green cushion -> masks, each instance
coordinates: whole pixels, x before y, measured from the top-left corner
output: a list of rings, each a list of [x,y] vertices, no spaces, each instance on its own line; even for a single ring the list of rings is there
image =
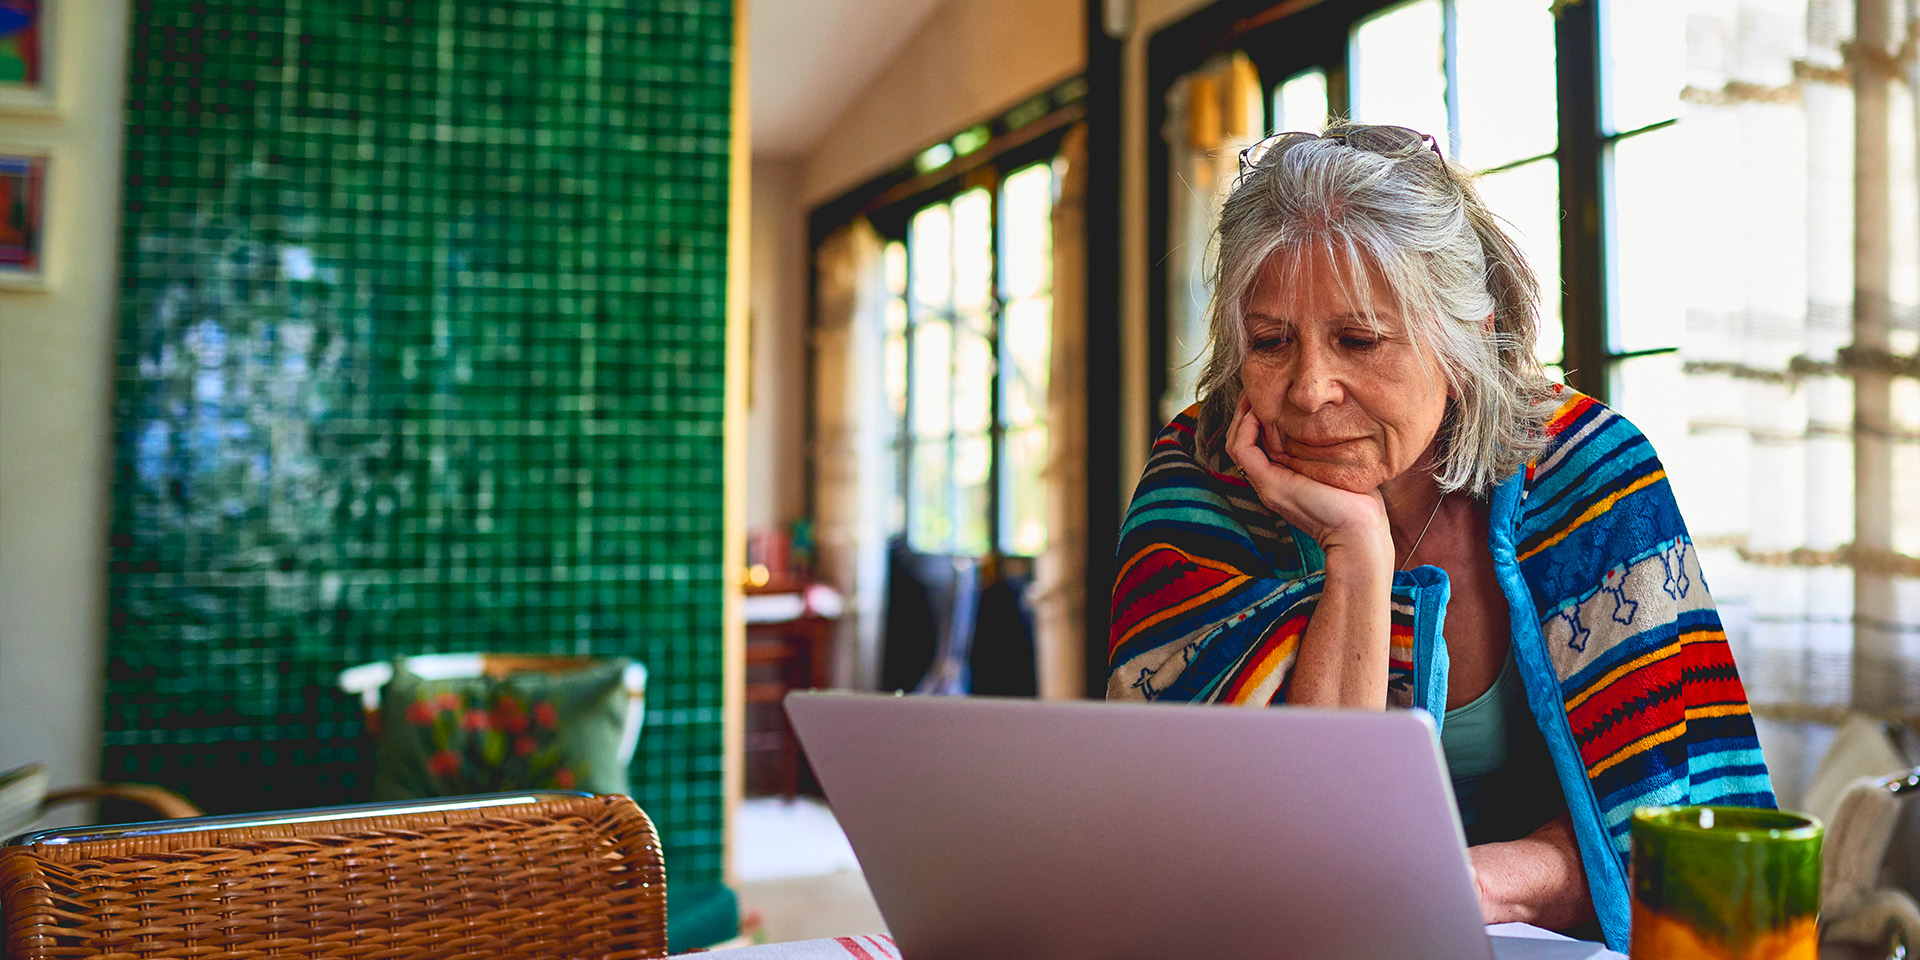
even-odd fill
[[[626,659],[613,659],[586,669],[564,673],[519,672],[503,678],[423,679],[396,661],[393,676],[382,691],[373,792],[375,800],[396,800],[544,788],[576,789],[598,794],[628,794],[627,770],[619,760],[619,748],[629,696],[622,682]]]
[[[668,954],[677,954],[714,945],[737,936],[739,932],[739,907],[736,895],[730,887],[715,883],[693,883],[670,879],[667,885],[668,915]]]

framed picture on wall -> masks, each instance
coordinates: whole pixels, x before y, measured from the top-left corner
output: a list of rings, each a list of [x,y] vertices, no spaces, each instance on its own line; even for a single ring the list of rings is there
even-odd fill
[[[29,113],[51,113],[55,106],[52,85],[51,52],[53,48],[51,29],[53,0],[0,0],[0,112]]]
[[[39,289],[44,287],[47,213],[47,157],[42,153],[0,145],[0,287]]]

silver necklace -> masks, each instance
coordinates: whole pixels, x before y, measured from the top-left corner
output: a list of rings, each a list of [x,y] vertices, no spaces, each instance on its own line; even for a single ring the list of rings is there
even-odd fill
[[[1429,517],[1415,541],[1400,569],[1406,571],[1437,514],[1439,507],[1444,501],[1446,494],[1444,493],[1437,499],[1434,507]]]

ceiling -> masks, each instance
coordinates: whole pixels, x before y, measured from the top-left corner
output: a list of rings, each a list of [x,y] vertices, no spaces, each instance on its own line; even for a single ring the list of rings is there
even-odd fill
[[[894,55],[942,0],[748,0],[749,69],[752,152],[757,156],[795,156],[806,153],[824,125],[832,121]]]

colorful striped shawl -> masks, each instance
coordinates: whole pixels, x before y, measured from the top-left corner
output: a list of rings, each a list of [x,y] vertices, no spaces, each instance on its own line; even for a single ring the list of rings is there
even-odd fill
[[[1645,437],[1626,420],[1590,398],[1570,392],[1548,423],[1549,449],[1492,493],[1490,550],[1509,606],[1514,654],[1572,814],[1601,927],[1614,950],[1626,950],[1629,918],[1626,860],[1630,811],[1645,804],[1710,803],[1772,807],[1775,803],[1742,685],[1662,466]],[[1121,533],[1110,637],[1109,698],[1264,705],[1284,703],[1295,653],[1318,598],[1324,559],[1317,545],[1266,510],[1241,477],[1196,459],[1192,407],[1159,435]],[[1439,627],[1449,591],[1443,571],[1426,567],[1395,575],[1388,702],[1444,716],[1447,658]]]

